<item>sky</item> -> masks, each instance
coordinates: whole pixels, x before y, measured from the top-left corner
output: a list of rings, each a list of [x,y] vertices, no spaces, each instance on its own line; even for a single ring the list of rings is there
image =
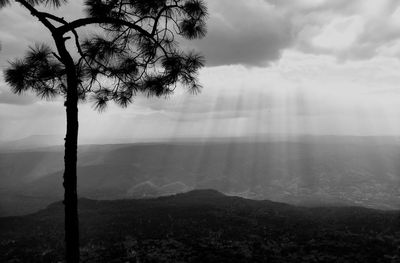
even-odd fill
[[[104,113],[96,112],[90,103],[80,104],[80,138],[83,143],[87,140],[128,139],[132,141],[183,138],[238,137],[247,136],[261,138],[278,134],[287,136],[306,135],[400,135],[400,1],[394,0],[208,0],[209,15],[207,37],[182,44],[199,51],[205,56],[206,66],[201,70],[199,79],[203,87],[201,94],[193,95],[182,89],[178,90],[169,98],[147,98],[139,95],[126,110],[111,104]],[[43,134],[60,135],[61,140],[65,130],[65,114],[62,100],[43,101],[28,93],[21,96],[15,96],[0,75],[0,141],[13,140],[33,135]],[[49,34],[29,13],[17,4],[0,9],[0,69],[5,70],[7,62],[21,56],[28,47],[42,41],[51,41]],[[82,1],[72,1],[56,12],[68,20],[82,16]]]

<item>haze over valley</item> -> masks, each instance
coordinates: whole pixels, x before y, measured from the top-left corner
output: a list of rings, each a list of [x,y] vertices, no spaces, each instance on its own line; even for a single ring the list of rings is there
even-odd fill
[[[267,140],[256,140],[248,138],[229,138],[204,141],[199,139],[165,142],[95,145],[84,145],[79,148],[78,177],[78,196],[97,199],[147,198],[186,192],[195,189],[214,189],[229,195],[235,195],[253,199],[265,199],[307,206],[340,205],[354,205],[380,209],[398,209],[400,205],[400,163],[396,161],[400,153],[400,145],[395,137],[318,136],[303,136],[283,139],[278,137]],[[30,213],[42,208],[54,201],[61,200],[63,195],[62,181],[63,155],[62,146],[47,146],[43,148],[4,150],[0,155],[1,215],[14,215]],[[38,139],[34,137],[27,140]]]

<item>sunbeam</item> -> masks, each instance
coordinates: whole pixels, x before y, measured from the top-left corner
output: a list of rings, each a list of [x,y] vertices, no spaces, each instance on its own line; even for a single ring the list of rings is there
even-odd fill
[[[85,0],[0,0],[0,104],[0,262],[278,262],[399,262],[400,228],[400,1],[392,0],[245,0]]]

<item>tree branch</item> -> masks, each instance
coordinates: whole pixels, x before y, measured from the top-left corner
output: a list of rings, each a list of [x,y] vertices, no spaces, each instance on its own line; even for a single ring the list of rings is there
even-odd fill
[[[128,21],[110,17],[91,17],[89,18],[84,18],[76,20],[70,23],[65,24],[62,26],[56,29],[58,33],[64,34],[70,31],[76,30],[77,28],[93,24],[109,24],[122,25],[130,28],[135,30],[150,39],[157,44],[160,49],[161,49],[165,56],[169,56],[169,54],[161,44],[156,40],[152,34],[145,30],[141,27]]]
[[[55,16],[55,15],[44,12],[39,12],[39,14],[43,16],[51,19],[62,24],[67,24],[68,22],[62,18]]]
[[[32,15],[38,18],[41,23],[51,31],[51,33],[55,33],[56,28],[45,18],[45,16],[26,1],[24,0],[14,0],[19,3],[31,12]]]
[[[64,35],[65,33],[78,28],[81,27],[93,24],[111,24],[127,26],[128,27],[134,29],[140,33],[150,38],[152,37],[150,33],[145,30],[141,27],[130,22],[123,20],[115,18],[109,17],[92,17],[88,18],[85,18],[79,19],[64,25],[58,28],[57,27],[57,31]]]
[[[177,8],[181,6],[177,5],[167,5],[162,8],[159,12],[158,14],[154,19],[153,29],[152,30],[151,35],[154,35],[156,32],[158,25],[159,20],[161,17],[163,13],[164,12],[169,9],[173,8]]]

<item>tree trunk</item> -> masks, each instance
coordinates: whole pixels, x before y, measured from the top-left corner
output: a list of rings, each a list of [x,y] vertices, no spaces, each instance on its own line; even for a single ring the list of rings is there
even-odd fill
[[[78,89],[77,91],[78,83],[75,68],[71,69],[68,69],[67,78],[67,98],[65,103],[66,109],[66,120],[67,124],[65,142],[65,154],[64,159],[65,169],[63,178],[64,180],[63,185],[65,189],[64,199],[65,211],[65,232],[66,254],[66,263],[79,263],[79,221],[78,216],[77,183],[77,156],[78,134]]]

